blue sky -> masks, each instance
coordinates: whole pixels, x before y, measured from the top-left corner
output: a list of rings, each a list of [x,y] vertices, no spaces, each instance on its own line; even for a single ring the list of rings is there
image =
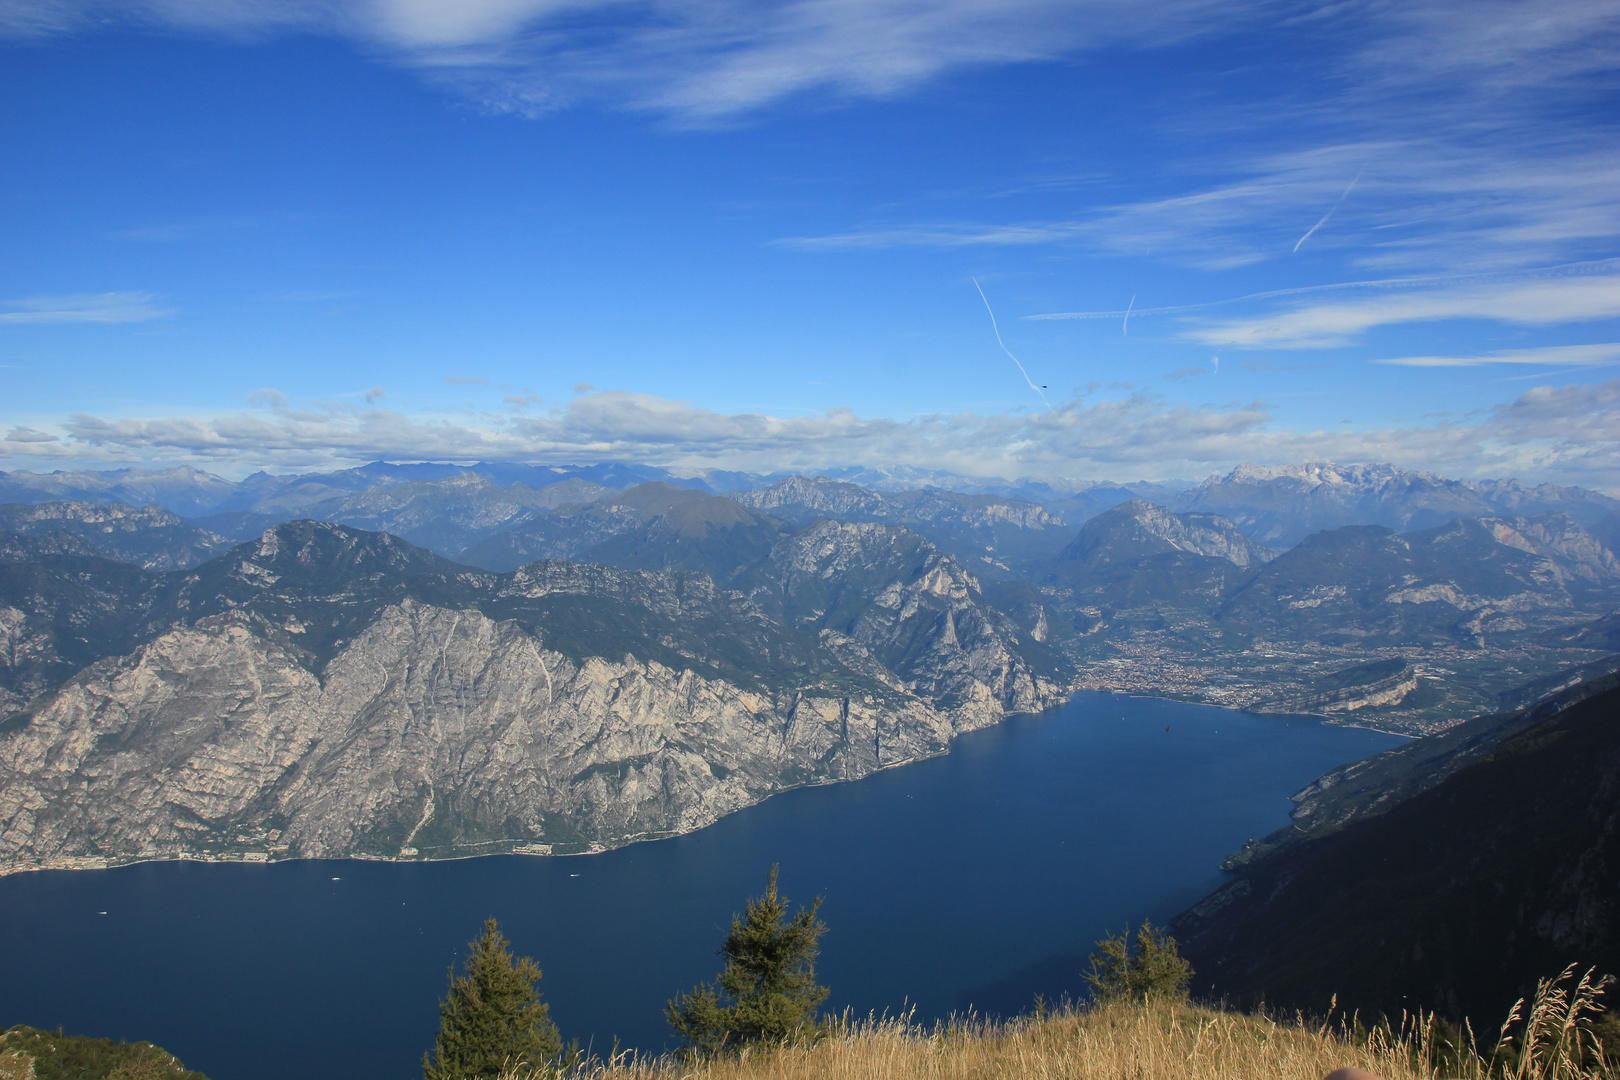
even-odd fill
[[[1242,461],[1388,461],[1458,476],[1508,476],[1620,489],[1620,3],[1071,1],[857,0],[459,0],[5,0],[0,28],[0,469],[192,463],[228,475],[407,459],[623,460],[753,469],[903,464],[975,475],[1194,479]]]

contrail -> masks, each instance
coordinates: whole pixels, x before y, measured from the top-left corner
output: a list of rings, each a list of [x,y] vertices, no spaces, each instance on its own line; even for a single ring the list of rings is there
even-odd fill
[[[1293,252],[1297,253],[1301,246],[1319,229],[1328,221],[1359,181],[1364,171],[1362,169],[1350,183],[1338,199],[1324,216],[1303,235],[1293,248]]]
[[[1031,389],[1037,393],[1050,412],[1052,408],[1044,395],[1042,389],[1033,383],[1020,361],[1007,348],[1002,340],[994,313],[983,291],[976,278],[971,278],[980,294],[992,321],[992,326],[999,345],[1003,350],[1013,361]]]
[[[1133,294],[1124,316],[1124,320],[1122,326],[1122,336],[1128,336],[1128,322],[1131,312],[1134,307],[1134,301],[1137,294]]]

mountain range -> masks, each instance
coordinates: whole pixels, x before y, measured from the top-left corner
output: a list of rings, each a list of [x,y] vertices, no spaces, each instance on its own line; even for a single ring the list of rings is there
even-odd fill
[[[1,476],[0,583],[0,865],[12,868],[152,857],[440,856],[502,850],[582,850],[689,830],[786,787],[844,779],[945,750],[952,735],[1052,704],[1077,687],[1124,690],[1272,711],[1311,711],[1410,732],[1437,730],[1494,707],[1500,697],[1619,652],[1620,566],[1613,547],[1616,500],[1579,489],[1454,482],[1379,466],[1243,467],[1191,489],[1026,480],[989,490],[865,486],[840,477],[676,472],[643,466],[373,465],[335,473],[228,481],[193,470]]]
[[[503,575],[460,565],[388,535],[301,520],[190,570],[156,573],[86,554],[47,555],[0,566],[7,717],[0,725],[0,863],[11,868],[185,855],[440,856],[522,848],[574,850],[690,830],[785,787],[844,778],[944,751],[952,735],[1051,704],[1059,690],[1022,654],[1016,634],[955,560],[901,529],[825,522],[783,537],[754,568],[753,597],[718,587],[709,575],[542,560]]]

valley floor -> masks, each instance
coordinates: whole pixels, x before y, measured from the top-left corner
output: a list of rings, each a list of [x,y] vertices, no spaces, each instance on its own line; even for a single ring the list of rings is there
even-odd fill
[[[1250,711],[1322,715],[1334,721],[1412,736],[1433,733],[1475,716],[1504,709],[1500,695],[1564,670],[1602,658],[1603,652],[1533,645],[1475,648],[1356,648],[1335,644],[1260,643],[1242,652],[1220,653],[1188,648],[1185,642],[1146,632],[1117,642],[1076,661],[1079,669],[1074,688],[1180,700]],[[1352,664],[1395,658],[1406,659],[1415,669],[1415,686],[1392,703],[1369,702],[1325,711],[1289,706],[1289,701],[1310,693],[1313,684],[1324,675]]]

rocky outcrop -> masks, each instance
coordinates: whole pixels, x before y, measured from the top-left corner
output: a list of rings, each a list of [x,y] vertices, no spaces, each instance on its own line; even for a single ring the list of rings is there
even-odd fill
[[[1056,700],[1057,687],[1040,679],[1018,648],[1018,631],[1009,618],[984,601],[978,581],[959,562],[907,530],[884,525],[824,520],[778,543],[769,562],[786,599],[789,622],[833,630],[860,644],[869,654],[900,677],[908,690],[939,705],[959,731],[998,722],[1009,712],[1034,712]]]
[[[318,679],[260,616],[232,612],[172,630],[127,656],[100,661],[0,733],[0,862],[13,869],[88,857],[121,859],[250,852],[320,857],[350,854],[438,856],[508,850],[520,845],[608,845],[696,829],[787,786],[851,778],[945,750],[953,725],[928,704],[905,692],[846,694],[813,690],[770,694],[634,658],[573,660],[513,622],[407,600],[387,608],[329,662]]]
[[[858,485],[828,478],[792,475],[766,487],[734,493],[731,497],[741,504],[772,513],[781,511],[818,512],[830,518],[843,519],[850,516],[873,517],[884,514],[885,497],[878,493]]]
[[[1060,562],[1088,564],[1125,557],[1136,559],[1159,553],[1176,552],[1221,559],[1241,568],[1260,565],[1274,556],[1272,552],[1243,535],[1230,520],[1213,514],[1177,514],[1143,499],[1131,499],[1093,518],[1059,557]]]
[[[33,545],[37,552],[75,554],[65,542],[69,536],[81,542],[89,553],[159,572],[193,567],[232,546],[224,537],[187,524],[168,510],[152,505],[137,508],[117,503],[104,504],[81,501],[0,505],[0,531],[47,542]],[[9,553],[0,553],[0,558],[17,557]]]
[[[1419,686],[1419,675],[1415,668],[1404,660],[1394,659],[1360,665],[1335,677],[1330,677],[1307,693],[1279,698],[1268,706],[1267,711],[1314,713],[1327,715],[1398,703]]]
[[[1553,512],[1526,517],[1483,519],[1476,526],[1488,530],[1497,543],[1542,556],[1546,559],[1552,571],[1566,587],[1595,586],[1608,589],[1620,580],[1620,560],[1602,540],[1565,513]],[[1470,523],[1454,522],[1453,527],[1466,528]]]

